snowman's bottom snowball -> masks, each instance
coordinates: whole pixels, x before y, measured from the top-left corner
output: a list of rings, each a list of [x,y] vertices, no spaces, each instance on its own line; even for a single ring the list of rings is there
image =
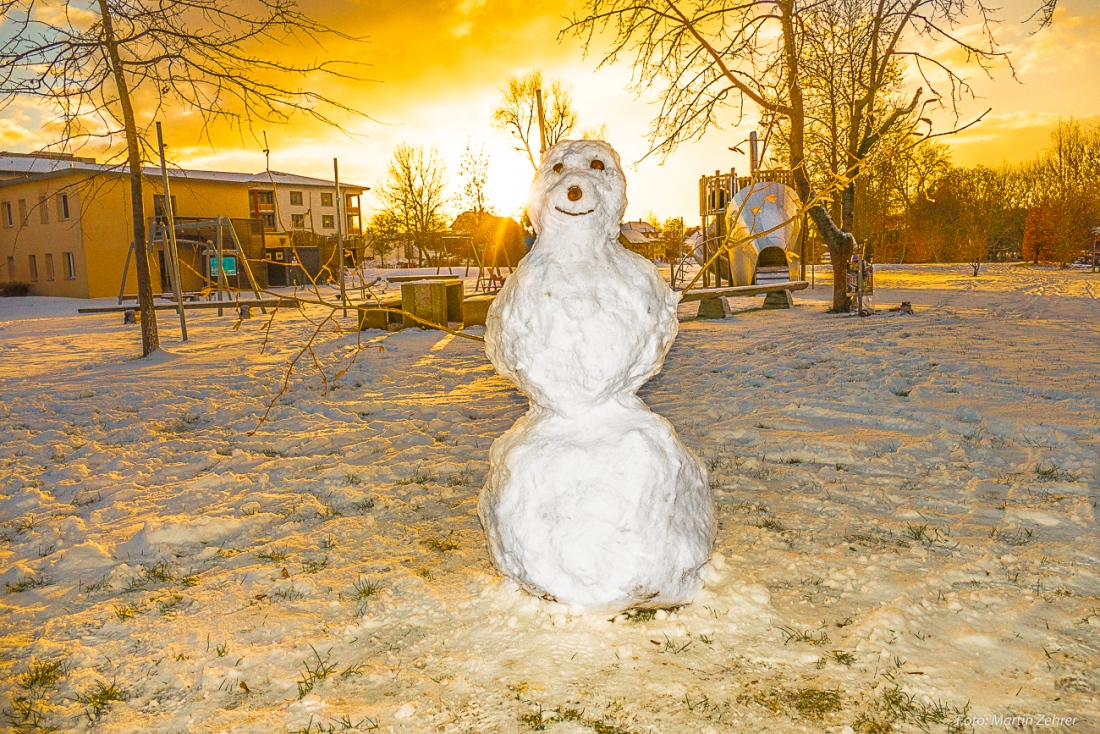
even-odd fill
[[[581,606],[590,611],[616,611],[636,606],[665,607],[688,603],[702,586],[701,569],[709,557],[714,536],[713,505],[702,462],[682,445],[670,424],[633,397],[622,403],[609,402],[578,418],[566,418],[537,408],[523,417],[491,446],[489,479],[479,498],[479,513],[496,567],[534,594]]]

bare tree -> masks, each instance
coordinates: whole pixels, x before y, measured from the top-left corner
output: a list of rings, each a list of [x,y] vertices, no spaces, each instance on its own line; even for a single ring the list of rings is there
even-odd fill
[[[375,213],[371,218],[366,229],[366,234],[368,238],[368,247],[372,253],[378,256],[381,266],[385,268],[385,255],[394,249],[401,233],[401,226],[391,211],[385,210]]]
[[[970,90],[964,77],[950,65],[959,54],[985,68],[1004,57],[993,38],[993,12],[979,0],[758,0],[740,3],[700,0],[689,7],[674,0],[589,0],[587,14],[575,16],[566,31],[581,35],[587,49],[611,36],[602,64],[630,56],[636,92],[657,88],[661,102],[650,131],[650,153],[667,155],[683,142],[697,139],[721,121],[741,122],[749,104],[763,112],[765,119],[781,123],[785,150],[796,188],[831,255],[834,266],[834,310],[848,310],[844,268],[855,243],[851,231],[856,192],[855,181],[886,135],[903,126],[918,127],[923,89],[902,96],[898,87],[899,71],[904,65],[921,75],[933,101],[952,110]],[[830,95],[836,100],[836,151],[835,173],[826,190],[813,183],[810,160],[828,155],[810,145],[808,134],[831,109],[821,101]],[[955,29],[975,12],[983,32],[979,42],[971,42]],[[821,83],[833,79],[837,87],[822,94],[813,88],[815,75]],[[840,191],[839,223],[829,209],[833,191]],[[841,23],[841,32],[828,33],[831,23]]]
[[[351,38],[314,20],[300,10],[294,0],[174,0],[58,0],[47,8],[34,0],[2,0],[0,10],[0,109],[19,99],[32,99],[57,112],[64,131],[61,147],[77,146],[91,139],[100,139],[109,147],[120,140],[125,143],[125,162],[129,175],[143,355],[149,355],[159,347],[146,243],[142,170],[153,149],[145,138],[154,119],[167,108],[197,112],[208,137],[210,124],[220,121],[245,128],[260,122],[284,123],[296,112],[335,126],[334,112],[354,113],[349,106],[316,90],[315,82],[305,89],[296,82],[306,74],[351,78],[339,61],[292,62],[286,48],[311,45],[319,49],[321,37]]]
[[[520,142],[515,149],[526,154],[533,168],[537,170],[539,157],[536,152],[541,153],[537,95],[538,90],[542,90],[545,115],[546,146],[551,146],[571,133],[577,122],[570,95],[565,86],[559,80],[550,80],[547,86],[542,77],[541,71],[535,71],[521,77],[510,77],[507,88],[503,92],[504,98],[501,105],[493,111],[494,124],[499,128],[507,131]]]
[[[431,259],[431,245],[438,235],[446,230],[445,167],[434,147],[426,154],[422,148],[401,144],[396,148],[388,169],[386,182],[376,192],[383,208],[401,228],[404,234],[416,244],[421,260],[425,254]]]
[[[1029,253],[1036,262],[1043,258],[1067,264],[1088,245],[1092,229],[1100,218],[1100,126],[1087,126],[1071,118],[1060,121],[1051,133],[1050,143],[1038,160],[1025,168],[1029,205],[1039,213],[1033,219],[1032,235],[1029,239]],[[1041,219],[1045,233],[1044,247],[1034,247],[1036,226]]]
[[[489,208],[487,198],[487,191],[489,155],[485,151],[483,145],[475,147],[468,142],[459,166],[459,177],[462,183],[462,189],[460,197],[460,205],[463,209],[480,214],[489,213]]]

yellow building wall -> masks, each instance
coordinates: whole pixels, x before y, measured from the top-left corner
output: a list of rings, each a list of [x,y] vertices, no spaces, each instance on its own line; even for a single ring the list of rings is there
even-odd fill
[[[88,298],[86,271],[84,259],[80,210],[82,192],[72,185],[71,176],[8,185],[0,188],[0,275],[3,279],[31,283],[30,295]],[[60,192],[68,196],[69,218],[64,220],[59,197]],[[3,214],[3,203],[11,204],[13,224],[9,227]],[[73,256],[75,274],[69,278],[66,265],[66,252]],[[33,255],[37,265],[37,279],[32,279],[30,259]],[[15,267],[14,279],[9,272],[9,256]],[[22,216],[20,202],[24,202],[26,216]],[[52,257],[52,278],[49,270]],[[43,222],[43,210],[48,221]]]
[[[15,280],[32,283],[31,295],[89,298],[117,297],[132,235],[129,179],[114,173],[91,177],[87,172],[75,171],[71,174],[0,187],[0,279],[9,280],[7,257],[14,256]],[[213,218],[219,215],[247,219],[250,215],[249,189],[253,187],[246,183],[194,180],[172,177],[170,183],[177,217]],[[154,196],[163,193],[161,177],[146,177],[143,193],[143,208],[147,224],[154,215]],[[154,294],[163,291],[155,248],[149,257]],[[136,266],[132,257],[126,278],[125,294],[136,295]],[[61,191],[68,193],[70,219],[59,220],[57,196]],[[64,252],[73,253],[76,276],[70,280],[65,277]],[[12,204],[14,227],[4,227],[2,204],[6,201]],[[50,222],[41,224],[38,205],[40,195],[46,197]],[[202,285],[198,277],[188,271],[181,276],[185,289]],[[29,255],[35,255],[38,267],[38,281],[30,281]],[[53,255],[55,279],[47,280],[46,254]],[[28,216],[25,224],[20,222],[18,200],[27,201]],[[191,255],[194,251],[180,251],[194,269],[201,266]]]

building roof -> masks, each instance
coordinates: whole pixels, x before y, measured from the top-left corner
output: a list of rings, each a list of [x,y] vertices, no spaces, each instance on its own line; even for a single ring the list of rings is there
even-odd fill
[[[70,174],[75,171],[97,174],[124,175],[128,172],[128,166],[97,163],[92,159],[53,155],[40,155],[0,152],[0,187],[33,179],[51,178]],[[292,186],[334,187],[333,181],[274,171],[253,174],[192,169],[168,168],[169,178],[176,179],[262,185],[268,184]],[[158,167],[145,167],[144,172],[147,177],[156,178],[162,174]],[[368,191],[368,187],[341,181],[341,188]]]
[[[639,221],[637,222],[625,222],[620,225],[620,236],[629,244],[643,245],[651,243],[659,239],[660,235],[659,231],[649,223]]]

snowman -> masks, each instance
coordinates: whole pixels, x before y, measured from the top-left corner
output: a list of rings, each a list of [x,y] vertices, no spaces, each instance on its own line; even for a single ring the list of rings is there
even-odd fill
[[[565,140],[547,150],[532,185],[529,210],[538,238],[487,312],[486,351],[494,367],[530,399],[530,410],[491,446],[489,476],[479,498],[478,510],[494,565],[532,594],[595,612],[613,612],[634,607],[671,607],[689,602],[702,586],[701,571],[709,556],[714,536],[713,505],[702,462],[680,442],[670,422],[650,411],[635,392],[659,370],[677,332],[676,308],[678,300],[652,263],[618,244],[619,224],[626,209],[625,180],[617,154],[606,142]]]

